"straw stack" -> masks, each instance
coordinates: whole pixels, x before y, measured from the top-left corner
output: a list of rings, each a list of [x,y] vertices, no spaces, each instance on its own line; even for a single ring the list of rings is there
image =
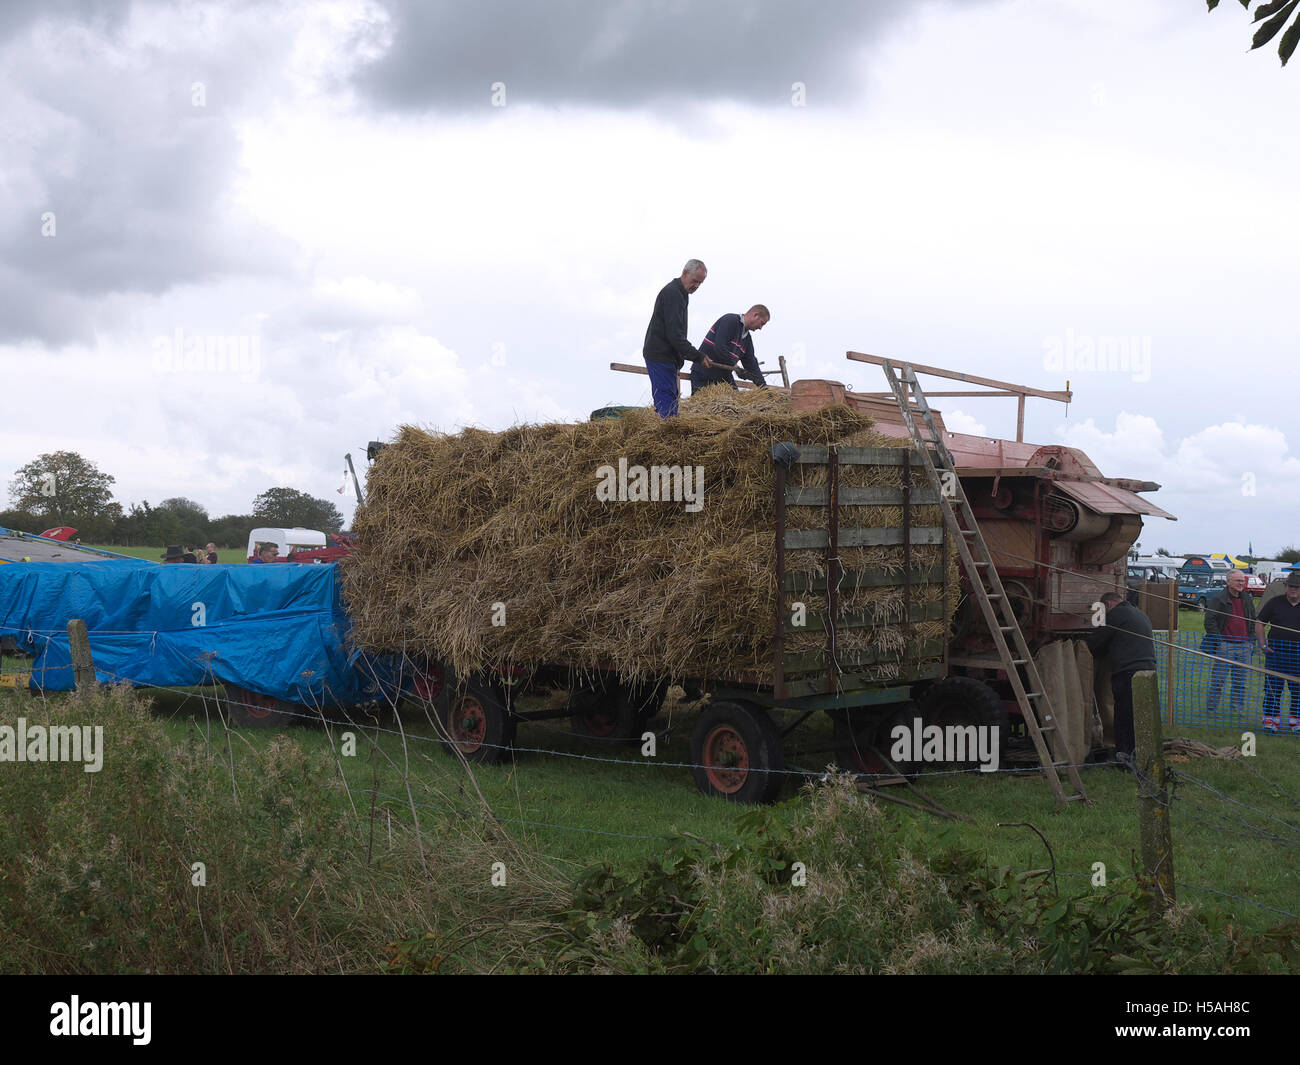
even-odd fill
[[[359,545],[344,565],[344,592],[361,647],[443,658],[460,674],[506,662],[531,667],[548,664],[617,671],[624,678],[760,678],[771,671],[776,585],[774,569],[774,484],[770,448],[777,442],[896,447],[898,441],[873,432],[870,419],[842,405],[792,414],[786,395],[719,387],[683,401],[681,417],[663,421],[648,409],[577,424],[524,425],[496,433],[470,428],[451,436],[406,426],[370,469],[367,500],[353,523]],[[601,501],[596,488],[622,458],[629,467],[702,467],[702,504],[692,511],[690,501]],[[877,625],[841,633],[840,649],[897,648],[904,643],[902,586],[857,589],[848,581],[840,588],[843,609],[870,609]],[[843,567],[903,571],[900,546],[842,549]],[[841,506],[841,526],[898,526],[900,507]],[[842,466],[841,484],[901,485],[901,468]],[[788,551],[787,571],[824,572],[825,551]],[[826,508],[790,507],[786,519],[790,528],[825,527]],[[826,641],[823,632],[801,631],[787,637],[788,653],[817,652]],[[825,468],[798,466],[790,473],[790,485],[826,483]],[[937,565],[940,547],[913,547],[913,566]],[[914,638],[942,637],[944,622],[914,623]],[[939,525],[938,507],[915,508],[915,525]],[[824,595],[800,593],[811,617],[826,609]],[[938,601],[939,589],[913,589],[913,602]],[[875,666],[880,677],[896,676],[896,666]]]

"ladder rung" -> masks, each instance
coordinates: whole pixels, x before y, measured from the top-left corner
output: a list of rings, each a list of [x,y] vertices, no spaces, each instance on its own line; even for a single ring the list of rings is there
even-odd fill
[[[1018,666],[1027,664],[1031,660],[1025,659],[1020,660],[1013,660],[1011,665]]]
[[[1016,631],[1019,626],[999,626],[1000,631],[1005,632],[1009,632]]]

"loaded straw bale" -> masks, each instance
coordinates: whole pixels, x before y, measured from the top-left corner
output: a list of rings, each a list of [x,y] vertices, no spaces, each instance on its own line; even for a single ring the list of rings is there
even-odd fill
[[[683,401],[681,417],[662,421],[651,409],[575,424],[522,425],[499,433],[472,428],[448,435],[406,426],[370,469],[367,499],[353,523],[359,544],[344,566],[344,590],[360,646],[444,659],[460,674],[503,663],[615,670],[624,678],[770,678],[775,608],[773,443],[898,447],[898,440],[875,433],[869,418],[842,405],[793,414],[786,395],[721,387]],[[877,569],[900,575],[898,586],[857,587],[848,577],[840,587],[841,610],[868,610],[873,624],[839,633],[838,651],[898,650],[909,638],[903,626],[902,547],[841,548],[844,570]],[[602,501],[596,494],[602,468],[617,470],[621,458],[631,467],[702,467],[703,489],[698,508],[687,501]],[[899,527],[901,506],[842,506],[840,526]],[[844,465],[841,484],[902,485],[901,467]],[[786,571],[825,575],[825,550],[787,551]],[[792,506],[786,510],[788,528],[825,528],[827,508]],[[787,636],[787,654],[823,652],[825,632],[807,628]],[[789,484],[826,485],[826,467],[800,465],[791,470]],[[938,566],[942,547],[913,546],[913,567]],[[915,639],[942,639],[945,619],[912,624]],[[826,611],[825,592],[799,592],[811,619]],[[940,525],[938,506],[914,507],[913,525]],[[912,587],[912,602],[939,602],[939,586]],[[894,662],[853,671],[883,678],[899,673]],[[950,568],[949,618],[956,603],[956,569]],[[912,484],[922,486],[923,473],[913,469]]]

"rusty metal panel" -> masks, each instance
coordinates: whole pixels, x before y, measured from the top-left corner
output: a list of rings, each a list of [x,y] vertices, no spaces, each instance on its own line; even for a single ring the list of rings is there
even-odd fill
[[[1070,496],[1091,509],[1103,514],[1140,514],[1163,517],[1175,520],[1174,516],[1131,492],[1099,482],[1086,482],[1059,480],[1054,483],[1056,489]]]

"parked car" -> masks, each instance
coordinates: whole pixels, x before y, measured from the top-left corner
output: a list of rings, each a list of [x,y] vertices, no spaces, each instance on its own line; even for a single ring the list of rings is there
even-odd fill
[[[1179,605],[1203,612],[1207,609],[1208,600],[1224,587],[1226,579],[1220,581],[1208,573],[1182,574],[1178,588]]]

